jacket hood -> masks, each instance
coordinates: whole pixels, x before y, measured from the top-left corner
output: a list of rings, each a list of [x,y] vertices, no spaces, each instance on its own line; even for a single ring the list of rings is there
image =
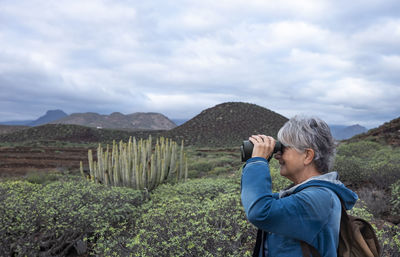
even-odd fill
[[[279,198],[281,198],[300,191],[308,187],[313,186],[324,187],[328,188],[337,194],[340,199],[346,208],[348,210],[352,208],[358,199],[358,197],[356,193],[344,186],[344,185],[338,178],[338,172],[330,172],[319,176],[315,176],[305,181],[300,184],[296,185],[285,190],[280,191]]]

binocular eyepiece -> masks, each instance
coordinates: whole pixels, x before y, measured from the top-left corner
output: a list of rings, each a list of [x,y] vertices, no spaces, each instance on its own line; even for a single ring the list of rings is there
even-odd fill
[[[244,140],[240,148],[241,152],[241,156],[242,162],[246,162],[247,160],[251,158],[254,146],[252,142],[248,140]],[[283,152],[283,150],[284,146],[279,141],[275,141],[275,146],[271,155],[279,151]]]

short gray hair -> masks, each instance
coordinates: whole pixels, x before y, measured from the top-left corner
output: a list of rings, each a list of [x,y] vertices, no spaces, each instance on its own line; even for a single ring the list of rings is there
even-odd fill
[[[307,148],[313,149],[315,153],[313,161],[317,170],[321,173],[327,173],[333,167],[336,151],[336,143],[331,133],[329,126],[322,120],[316,117],[295,116],[285,123],[278,133],[278,139],[283,145],[295,148],[297,151],[302,152]]]

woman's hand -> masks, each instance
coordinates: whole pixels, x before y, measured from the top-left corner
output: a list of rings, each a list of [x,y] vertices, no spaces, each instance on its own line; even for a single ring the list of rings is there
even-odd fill
[[[275,145],[275,141],[272,137],[264,135],[252,135],[249,139],[253,144],[254,146],[252,154],[252,157],[261,157],[267,159],[268,159],[273,152],[274,147]]]

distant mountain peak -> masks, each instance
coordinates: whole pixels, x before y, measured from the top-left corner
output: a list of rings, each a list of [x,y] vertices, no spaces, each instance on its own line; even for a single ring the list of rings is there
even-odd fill
[[[64,111],[57,109],[55,110],[48,110],[45,115],[44,115],[33,121],[26,125],[31,126],[37,126],[45,124],[65,117],[68,116]]]
[[[60,114],[67,115],[65,112],[59,109],[55,109],[57,110],[48,110],[45,115],[47,115]]]
[[[333,137],[337,140],[343,140],[348,139],[356,135],[363,133],[367,131],[367,128],[364,127],[358,124],[356,124],[354,125],[347,126],[343,125],[330,125],[331,132]]]

